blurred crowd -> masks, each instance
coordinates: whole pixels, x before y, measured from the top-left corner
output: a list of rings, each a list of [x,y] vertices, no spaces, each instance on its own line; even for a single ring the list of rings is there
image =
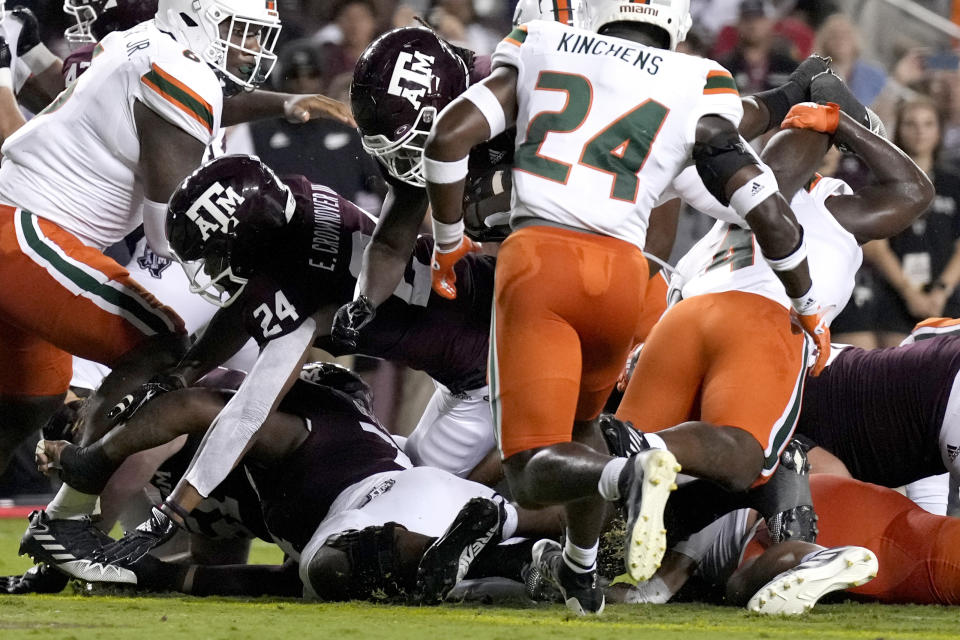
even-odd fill
[[[869,348],[897,345],[919,319],[934,316],[960,316],[960,58],[951,39],[885,2],[860,2],[837,0],[691,0],[694,27],[680,50],[717,59],[732,72],[743,96],[781,85],[800,61],[813,52],[832,57],[832,69],[847,82],[859,100],[877,112],[894,142],[930,176],[938,193],[930,209],[909,228],[891,239],[868,243],[852,301],[833,324],[834,340]],[[426,22],[452,43],[489,55],[510,26],[516,0],[278,0],[283,26],[278,47],[279,63],[270,80],[275,90],[298,93],[321,93],[348,102],[353,66],[366,47],[379,35],[392,28]],[[378,212],[386,189],[376,162],[363,151],[357,131],[327,119],[294,126],[283,120],[266,120],[227,131],[227,151],[256,154],[280,174],[299,173],[327,185],[369,211]],[[366,363],[378,400],[377,413],[402,434],[412,429],[432,389],[429,381],[386,363]],[[45,43],[62,57],[69,52],[62,34],[68,22],[60,0],[25,0],[39,16]],[[855,156],[834,149],[820,172],[844,178],[855,189],[869,182],[869,172]],[[710,227],[710,220],[688,209],[683,214],[673,259],[680,257]],[[960,14],[950,1],[927,0],[915,3],[935,16],[957,20]],[[14,492],[9,485],[16,481],[0,478],[0,497]]]

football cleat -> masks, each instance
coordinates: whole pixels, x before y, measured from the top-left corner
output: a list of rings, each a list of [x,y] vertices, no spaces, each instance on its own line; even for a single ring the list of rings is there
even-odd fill
[[[875,554],[866,548],[854,546],[841,546],[822,550],[795,567],[778,575],[758,591],[748,602],[747,609],[764,614],[801,614],[811,609],[825,594],[862,585],[876,577],[878,570],[878,562]]]
[[[101,577],[98,581],[131,582],[112,568],[103,569],[91,568],[91,558],[106,545],[114,542],[111,538],[95,527],[90,517],[85,517],[78,519],[52,519],[41,509],[30,514],[28,528],[20,542],[19,555],[29,554],[36,562],[44,562],[75,578],[89,580],[90,576]]]
[[[676,489],[676,475],[682,469],[671,452],[663,449],[650,449],[630,457],[619,479],[620,494],[625,503],[626,519],[625,566],[630,577],[638,582],[648,580],[656,571],[666,550],[666,530],[664,526],[664,511],[670,493]]]
[[[466,576],[472,564],[484,549],[500,542],[503,523],[506,516],[503,502],[488,498],[476,497],[466,503],[447,530],[426,550],[419,564],[417,575],[417,600],[422,604],[438,604]]]
[[[533,599],[552,598],[553,592],[559,593],[558,600],[564,603],[568,609],[580,616],[591,614],[601,615],[605,606],[605,597],[599,584],[597,568],[585,573],[578,573],[569,568],[563,559],[561,546],[553,540],[543,539],[534,544],[532,551],[532,561],[525,586],[528,595]]]
[[[621,421],[611,414],[601,414],[597,421],[611,456],[627,457],[651,448],[643,433],[634,427],[630,421]]]
[[[69,576],[44,563],[33,566],[22,575],[8,576],[0,576],[0,593],[17,594],[58,593],[64,589],[69,580]]]

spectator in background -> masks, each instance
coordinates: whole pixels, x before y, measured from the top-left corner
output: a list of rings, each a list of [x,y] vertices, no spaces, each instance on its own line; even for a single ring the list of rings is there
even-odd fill
[[[847,14],[837,13],[828,18],[817,32],[815,48],[816,52],[832,58],[831,69],[845,81],[858,100],[866,106],[872,106],[887,82],[887,75],[884,69],[878,65],[866,61],[861,58],[862,45],[859,31]]]
[[[797,63],[786,51],[782,44],[778,45],[774,30],[773,11],[771,5],[763,0],[744,0],[740,3],[737,27],[737,41],[733,50],[725,56],[716,57],[733,75],[741,94],[747,95],[774,88],[786,82]]]
[[[960,315],[960,295],[956,290],[960,280],[960,173],[940,163],[941,121],[937,105],[928,98],[921,97],[902,103],[896,114],[896,133],[893,141],[932,179],[936,193],[931,207],[908,228],[890,239],[871,242],[864,246],[864,257],[876,274],[871,305],[845,311],[838,320],[849,312],[856,317],[854,322],[841,321],[842,333],[834,331],[834,340],[868,348],[886,347],[898,345],[917,322],[928,317]]]
[[[313,182],[326,185],[366,210],[378,213],[385,189],[377,163],[363,150],[357,130],[340,123],[326,120],[317,120],[302,124],[292,124],[283,119],[268,119],[234,128],[228,137],[227,149],[231,153],[250,153],[258,156],[279,175],[302,174]],[[319,93],[329,91],[324,86],[325,59],[318,44],[308,38],[289,43],[280,51],[276,68],[273,74],[275,89],[284,92]]]
[[[464,47],[480,55],[487,55],[492,54],[500,40],[506,34],[496,32],[478,22],[474,7],[473,0],[436,0],[429,15],[429,22],[435,26],[437,33],[454,45]]]
[[[378,21],[373,0],[340,0],[333,13],[333,22],[318,33],[318,38],[322,44],[322,53],[324,57],[324,90],[331,79],[345,72],[352,72],[359,57],[378,34]]]

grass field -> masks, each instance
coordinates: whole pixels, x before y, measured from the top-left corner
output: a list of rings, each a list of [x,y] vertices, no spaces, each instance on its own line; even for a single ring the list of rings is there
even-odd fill
[[[787,638],[795,640],[957,639],[960,635],[960,608],[845,604],[823,605],[802,618],[765,618],[737,609],[703,605],[609,606],[602,618],[585,620],[571,617],[559,606],[500,607],[461,605],[421,608],[371,604],[314,604],[275,599],[191,598],[172,596],[123,597],[77,593],[70,587],[60,596],[0,596],[0,640],[20,638],[93,639],[224,639],[325,638],[350,640],[362,638],[444,640],[448,638],[504,640],[556,640],[565,639],[611,640],[647,638],[670,640]],[[15,554],[25,521],[0,520],[0,575],[24,571],[30,561]],[[263,543],[254,548],[252,561],[263,563],[279,561],[280,553]]]

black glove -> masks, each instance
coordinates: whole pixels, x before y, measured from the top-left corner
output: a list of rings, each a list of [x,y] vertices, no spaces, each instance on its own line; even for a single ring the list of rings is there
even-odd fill
[[[186,386],[183,379],[179,376],[167,374],[159,374],[141,386],[132,393],[125,396],[108,412],[107,418],[112,426],[120,423],[129,421],[142,406],[157,396],[172,391],[181,389]]]
[[[832,102],[837,104],[841,110],[860,124],[868,128],[870,127],[870,120],[865,107],[853,94],[843,80],[831,71],[826,71],[815,76],[811,82],[810,91],[811,101],[821,104]]]
[[[22,56],[41,43],[40,37],[38,20],[32,11],[28,8],[21,6],[17,6],[12,11],[12,16],[18,19],[23,25],[17,44],[17,55]]]
[[[9,68],[11,64],[11,55],[10,50],[5,38],[0,34],[0,68]]]
[[[138,562],[148,553],[171,539],[179,529],[178,523],[165,513],[159,505],[151,508],[151,516],[133,531],[127,533],[119,540],[105,546],[95,554],[95,562],[107,565],[116,565],[126,568]]]
[[[805,92],[805,95],[809,95],[809,88],[814,77],[830,69],[831,58],[813,54],[800,63],[790,76],[788,81],[794,83]]]
[[[0,593],[15,594],[48,593],[58,593],[65,588],[69,580],[69,576],[46,564],[38,564],[27,570],[23,575],[9,576],[0,576]]]
[[[367,297],[361,294],[354,300],[338,309],[334,319],[331,331],[331,337],[334,343],[353,351],[357,348],[360,330],[372,321],[376,314],[376,309]]]
[[[491,168],[485,173],[468,176],[464,192],[463,218],[465,225],[465,235],[478,242],[503,241],[510,230],[506,220],[500,224],[492,226],[486,226],[486,219],[491,215],[511,211],[512,175],[510,165],[498,165]]]

